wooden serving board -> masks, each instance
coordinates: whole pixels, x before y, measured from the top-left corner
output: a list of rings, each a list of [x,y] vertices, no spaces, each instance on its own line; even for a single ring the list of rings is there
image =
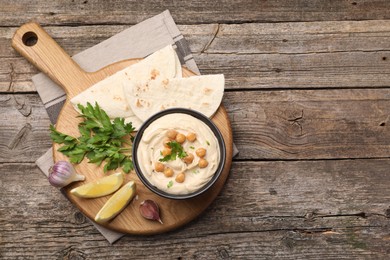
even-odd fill
[[[215,184],[205,193],[195,198],[184,200],[176,200],[166,199],[154,194],[145,187],[134,172],[125,175],[125,182],[132,180],[136,181],[138,198],[133,200],[118,216],[106,225],[109,229],[131,234],[154,234],[161,233],[175,229],[191,221],[203,212],[213,201],[221,190],[229,174],[232,158],[232,132],[226,109],[221,105],[212,119],[222,133],[226,146],[226,161],[222,174]],[[74,136],[79,136],[78,124],[81,120],[78,114],[69,101],[70,99],[94,84],[122,69],[136,63],[139,59],[121,61],[105,67],[98,71],[90,73],[82,70],[58,44],[36,23],[28,23],[19,28],[12,39],[12,46],[28,60],[64,89],[67,94],[67,98],[58,118],[56,129],[61,132]],[[87,216],[92,220],[111,195],[93,199],[84,199],[76,197],[69,193],[71,189],[85,183],[93,181],[119,170],[103,173],[103,167],[88,163],[86,158],[79,164],[75,166],[76,171],[86,177],[86,181],[73,183],[63,189],[70,200]],[[164,224],[144,219],[139,213],[139,204],[146,199],[152,199],[159,204],[161,211],[161,217]],[[69,160],[66,156],[56,150],[61,146],[53,143],[53,153],[54,161]],[[183,76],[187,77],[196,75],[187,69],[183,68]]]

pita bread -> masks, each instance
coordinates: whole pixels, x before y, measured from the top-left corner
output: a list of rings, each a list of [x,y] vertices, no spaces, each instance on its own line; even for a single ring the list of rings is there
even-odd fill
[[[87,101],[92,104],[98,103],[101,108],[106,111],[107,115],[112,119],[119,117],[125,118],[125,122],[132,122],[132,124],[137,130],[143,122],[134,114],[124,96],[122,83],[131,84],[131,82],[145,82],[159,80],[169,79],[182,76],[181,65],[176,53],[172,46],[170,45],[152,54],[141,61],[122,70],[103,80],[92,86],[70,100],[77,111],[77,104],[87,105]]]
[[[182,66],[178,56],[176,52],[175,50],[173,55],[175,58],[176,72],[174,78],[182,78]]]
[[[150,81],[146,82],[126,81],[123,85],[126,98],[132,110],[137,117],[143,121],[147,120],[150,116],[160,111],[165,109],[177,107],[193,109],[198,111],[209,117],[213,115],[219,107],[223,97],[225,80],[223,74],[212,75],[194,76],[186,78],[178,78]]]

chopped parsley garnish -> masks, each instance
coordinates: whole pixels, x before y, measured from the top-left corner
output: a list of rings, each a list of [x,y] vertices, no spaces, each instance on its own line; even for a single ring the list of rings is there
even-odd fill
[[[207,139],[206,141],[206,144],[209,145],[210,145],[210,143]]]
[[[115,118],[112,122],[104,110],[96,103],[94,108],[89,102],[85,107],[79,104],[78,107],[81,112],[80,116],[84,120],[78,124],[78,128],[81,135],[77,138],[58,132],[53,125],[50,125],[50,136],[54,143],[64,144],[57,150],[69,157],[70,163],[80,163],[86,156],[90,162],[99,165],[105,160],[104,172],[122,167],[123,171],[127,173],[133,169],[133,163],[130,156],[132,155],[127,152],[131,151],[131,147],[124,147],[123,144],[129,144],[127,137],[132,141],[134,137],[130,134],[135,130],[131,123],[125,123],[123,118]]]
[[[171,188],[173,185],[173,181],[172,180],[168,182],[167,187],[167,188]]]
[[[195,174],[199,173],[199,170],[193,170],[192,172]]]
[[[167,144],[171,149],[171,154],[167,155],[160,159],[158,160],[161,162],[165,162],[169,161],[174,160],[178,157],[181,159],[187,156],[187,154],[184,150],[181,144],[176,141],[172,141],[167,143]]]
[[[193,146],[188,147],[191,149],[195,149],[195,147]]]

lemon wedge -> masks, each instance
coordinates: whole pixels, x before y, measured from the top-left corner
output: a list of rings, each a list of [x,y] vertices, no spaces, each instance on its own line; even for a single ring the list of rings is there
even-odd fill
[[[95,221],[99,223],[104,223],[112,219],[118,215],[129,203],[133,198],[135,196],[136,190],[136,185],[134,181],[131,181],[126,184],[120,189],[108,200],[97,214],[95,218]]]
[[[123,172],[118,172],[95,181],[82,185],[71,190],[70,193],[78,197],[85,198],[95,198],[105,196],[114,192],[119,189],[122,184],[124,180]]]

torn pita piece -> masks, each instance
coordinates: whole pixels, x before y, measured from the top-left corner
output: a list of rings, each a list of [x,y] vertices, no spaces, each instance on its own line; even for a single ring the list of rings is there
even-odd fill
[[[162,110],[170,108],[186,108],[198,111],[209,117],[211,117],[217,110],[221,103],[224,91],[224,86],[225,82],[223,73],[215,75],[210,75],[194,76],[186,78],[179,78],[150,80],[145,82],[139,81],[127,81],[123,83],[125,96],[132,110],[137,117],[143,121],[145,121],[154,114]]]
[[[111,119],[118,117],[124,118],[126,123],[132,122],[133,127],[137,129],[141,126],[142,122],[133,112],[126,99],[123,90],[123,85],[131,85],[131,82],[147,82],[151,80],[164,80],[182,76],[182,71],[180,62],[175,51],[171,44],[154,53],[137,63],[117,72],[92,86],[70,100],[75,109],[80,112],[77,107],[77,104],[81,104],[85,106],[88,102],[92,104],[98,103],[100,107],[104,110]]]

